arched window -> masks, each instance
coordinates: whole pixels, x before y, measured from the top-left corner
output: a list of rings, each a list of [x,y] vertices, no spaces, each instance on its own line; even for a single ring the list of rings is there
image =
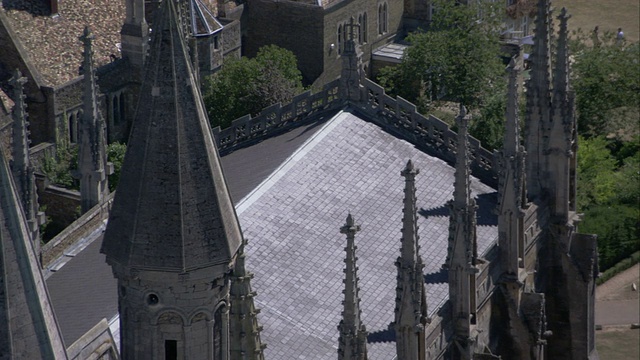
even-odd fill
[[[119,113],[119,118],[121,121],[125,119],[125,96],[124,92],[121,92],[118,97],[119,97],[119,106],[120,104]]]
[[[380,4],[378,8],[378,33],[380,36],[383,32],[382,19],[383,19],[382,12],[382,5]]]
[[[69,139],[70,143],[77,143],[78,138],[77,140],[78,135],[77,132],[78,128],[77,123],[77,113],[73,113],[69,116],[68,121],[68,127]]]
[[[383,6],[383,33],[387,33],[388,31],[388,16],[387,7],[387,3],[384,3]]]
[[[367,14],[366,11],[363,15],[363,20],[362,27],[361,31],[363,35],[363,42],[365,43],[368,41],[367,36],[368,31],[367,20]]]
[[[338,54],[341,54],[342,52],[342,33],[343,29],[341,23],[338,27],[337,36],[337,40]]]
[[[358,23],[359,27],[358,36],[358,43],[362,44],[363,41],[362,36],[362,15],[361,13],[358,17]]]
[[[114,95],[112,99],[112,110],[113,122],[116,126],[120,121],[120,112],[119,97],[118,95]]]
[[[346,47],[346,44],[348,40],[349,37],[348,28],[345,23],[345,25],[342,26],[342,39],[343,39],[342,47],[343,51]]]

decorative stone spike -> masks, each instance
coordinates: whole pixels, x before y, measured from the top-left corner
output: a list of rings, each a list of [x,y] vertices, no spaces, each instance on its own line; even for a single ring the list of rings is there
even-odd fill
[[[344,271],[345,275],[344,283],[345,285],[343,306],[342,319],[338,327],[339,334],[338,360],[367,360],[366,342],[367,334],[365,326],[361,323],[361,316],[357,269],[356,263],[357,259],[355,252],[357,248],[355,245],[355,234],[360,231],[360,225],[356,225],[355,221],[352,215],[348,214],[345,225],[339,231],[347,236],[347,244],[345,248],[346,254],[345,262],[346,266]]]
[[[395,319],[396,343],[397,355],[399,359],[413,359],[424,360],[426,356],[424,352],[425,346],[425,325],[429,322],[427,309],[426,296],[423,273],[424,264],[419,253],[420,249],[418,231],[415,180],[415,176],[420,172],[414,166],[410,159],[401,174],[405,179],[403,219],[403,224],[401,244],[401,253],[396,262],[398,272],[396,294]]]
[[[353,16],[345,27],[349,28],[349,35],[345,42],[344,50],[342,54],[342,70],[340,80],[340,89],[342,100],[357,102],[361,100],[361,85],[363,73],[362,64],[362,53],[357,43],[358,36],[357,32],[361,31],[360,25],[355,23]]]

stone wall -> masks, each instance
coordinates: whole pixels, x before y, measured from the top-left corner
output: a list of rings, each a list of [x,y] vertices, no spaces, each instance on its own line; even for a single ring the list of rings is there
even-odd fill
[[[108,219],[110,209],[115,192],[113,192],[107,197],[103,203],[97,205],[74,221],[61,232],[46,244],[42,246],[41,251],[42,266],[47,267],[50,263],[58,258],[63,254],[65,250],[97,229],[102,223]],[[80,201],[78,197],[77,206],[80,206]]]
[[[54,228],[64,229],[76,220],[79,215],[79,208],[81,204],[80,193],[75,190],[71,190],[51,185],[47,185],[43,179],[38,177],[36,183],[38,190],[38,195],[39,205],[46,208],[45,214],[51,221]]]
[[[273,44],[291,51],[295,54],[298,60],[298,66],[303,75],[303,81],[309,84],[322,74],[323,68],[324,9],[318,6],[307,4],[287,1],[259,0],[248,0],[246,8],[248,23],[244,24],[247,28],[247,34],[244,46],[244,55],[254,57],[262,46]]]

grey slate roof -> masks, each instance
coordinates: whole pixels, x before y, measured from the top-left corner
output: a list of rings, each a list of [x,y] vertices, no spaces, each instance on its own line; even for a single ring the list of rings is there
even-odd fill
[[[115,198],[101,251],[107,255],[107,261],[131,268],[181,272],[213,265],[229,263],[240,245],[242,237],[233,205],[229,195],[205,110],[193,72],[173,2],[162,2],[160,16],[156,21],[138,107],[127,149],[120,182]]]
[[[362,319],[369,332],[369,358],[391,360],[395,355],[395,344],[388,326],[393,319],[396,279],[395,261],[400,250],[403,180],[399,173],[410,158],[422,172],[416,177],[420,235],[425,271],[427,298],[430,312],[436,311],[448,295],[446,276],[439,268],[445,262],[449,220],[445,203],[453,197],[454,168],[443,161],[425,154],[409,143],[390,135],[380,128],[349,112],[343,112],[331,120],[300,128],[224,156],[222,161],[244,234],[249,240],[247,270],[256,274],[251,286],[258,292],[255,305],[263,310],[257,317],[264,330],[260,335],[266,344],[265,359],[336,359],[343,284],[344,237],[338,230],[349,210],[357,218],[363,229],[358,234],[358,257]],[[113,297],[101,306],[117,309],[115,284],[105,263],[93,260],[93,266],[86,267],[82,276],[77,271],[55,272],[48,281],[53,295],[57,286],[52,281],[64,280],[79,289],[103,286],[113,289]],[[478,201],[478,250],[481,255],[497,238],[497,221],[492,212],[495,202],[494,190],[473,178],[471,188]],[[57,312],[92,311],[80,304],[85,300],[91,303],[98,300],[77,291],[78,297],[67,296],[64,302],[54,302]],[[93,256],[80,257],[86,252],[97,252],[97,247],[90,246],[64,266]],[[96,321],[87,319],[88,330]],[[268,176],[280,164],[280,169]]]
[[[358,260],[361,292],[362,321],[370,332],[368,350],[371,359],[393,359],[395,346],[387,330],[393,318],[396,281],[395,261],[400,249],[403,179],[399,174],[408,159],[412,159],[421,172],[416,179],[421,245],[425,268],[428,309],[434,312],[448,297],[448,288],[440,269],[446,258],[449,220],[445,204],[453,195],[454,169],[443,161],[425,154],[406,141],[400,140],[349,112],[343,112],[330,121],[277,171],[251,194],[237,205],[237,209],[245,237],[250,240],[247,252],[250,260],[246,266],[255,274],[253,285],[258,294],[255,304],[262,309],[259,320],[264,327],[262,338],[268,345],[264,355],[268,359],[330,359],[336,357],[338,332],[336,327],[340,320],[344,240],[337,230],[348,211],[360,219],[362,230],[358,235]],[[493,206],[493,189],[473,179],[471,189],[474,195],[489,198],[479,201],[479,252],[483,253],[497,238],[495,218],[491,213]]]
[[[3,151],[0,148],[0,357],[10,359],[66,359],[65,347],[58,327],[45,284],[26,224],[24,213]]]

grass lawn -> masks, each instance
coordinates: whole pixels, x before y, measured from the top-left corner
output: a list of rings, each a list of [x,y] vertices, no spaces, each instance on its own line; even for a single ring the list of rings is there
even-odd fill
[[[555,14],[559,14],[559,9],[566,7],[572,16],[569,22],[570,31],[581,27],[584,32],[590,33],[597,24],[602,35],[605,31],[617,32],[618,27],[622,27],[626,40],[633,42],[637,42],[640,38],[640,1],[635,0],[552,0],[552,5],[556,10]]]
[[[602,360],[621,360],[640,359],[640,329],[633,329],[627,328],[623,329],[617,328],[606,328],[596,332],[596,347]]]

